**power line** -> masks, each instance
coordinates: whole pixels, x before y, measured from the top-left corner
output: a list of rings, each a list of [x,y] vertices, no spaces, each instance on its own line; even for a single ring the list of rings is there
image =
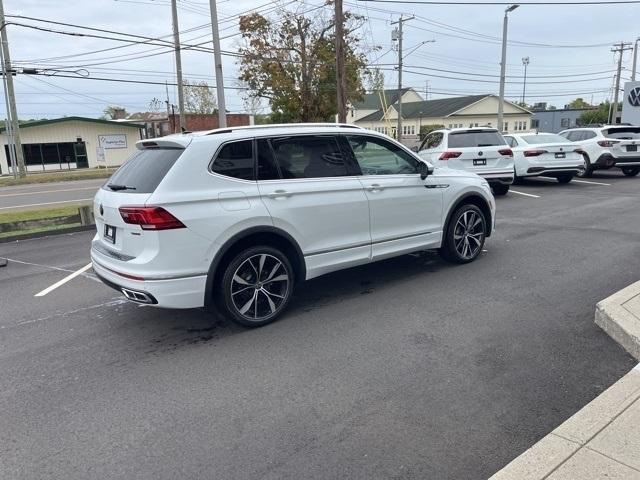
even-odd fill
[[[469,2],[441,1],[419,0],[355,0],[359,2],[402,4],[424,4],[428,5],[475,6],[498,5],[510,5],[514,2],[507,2],[503,1],[499,2]],[[628,4],[639,4],[640,0],[611,0],[609,1],[599,1],[587,2],[579,1],[529,2],[531,1],[518,2],[519,5],[542,6],[570,5],[585,6],[593,5]]]

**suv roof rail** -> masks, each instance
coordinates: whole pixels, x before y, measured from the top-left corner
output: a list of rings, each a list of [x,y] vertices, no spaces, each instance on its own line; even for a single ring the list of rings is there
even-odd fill
[[[212,135],[216,134],[227,133],[238,130],[254,130],[276,128],[295,128],[318,127],[330,127],[349,128],[363,130],[363,127],[358,126],[358,125],[342,123],[331,123],[328,122],[324,123],[301,123],[279,124],[274,124],[254,125],[222,128],[201,132],[202,135]]]

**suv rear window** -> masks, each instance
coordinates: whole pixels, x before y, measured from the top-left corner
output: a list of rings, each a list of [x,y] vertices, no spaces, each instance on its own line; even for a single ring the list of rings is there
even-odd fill
[[[490,130],[484,131],[473,131],[453,132],[449,134],[448,145],[449,148],[483,147],[492,146],[501,146],[506,145],[506,143],[501,135],[496,131]]]
[[[107,185],[116,185],[126,187],[120,189],[129,193],[152,193],[157,187],[179,157],[185,150],[181,148],[155,148],[140,150],[133,154],[112,176],[102,188],[112,191]]]
[[[640,127],[617,127],[603,130],[603,135],[608,138],[625,139],[640,139]]]
[[[538,134],[536,135],[526,135],[521,137],[526,143],[534,145],[538,144],[553,143],[569,143],[565,137],[559,135],[553,134]]]

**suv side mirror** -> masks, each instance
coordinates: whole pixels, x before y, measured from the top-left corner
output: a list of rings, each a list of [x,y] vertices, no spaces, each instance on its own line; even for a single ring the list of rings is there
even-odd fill
[[[428,176],[434,172],[434,166],[428,163],[429,162],[421,161],[418,168],[419,170],[421,180],[425,180]]]

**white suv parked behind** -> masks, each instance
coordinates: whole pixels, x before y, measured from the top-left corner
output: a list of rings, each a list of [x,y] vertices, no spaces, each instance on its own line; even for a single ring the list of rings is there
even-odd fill
[[[218,307],[230,318],[243,325],[260,326],[274,320],[286,307],[297,282],[349,267],[425,249],[438,249],[446,259],[459,263],[471,262],[480,254],[486,237],[492,233],[496,207],[487,182],[473,174],[430,166],[405,147],[383,135],[348,125],[293,125],[234,128],[171,136],[137,142],[138,152],[119,169],[96,194],[94,202],[97,230],[91,249],[93,268],[102,281],[133,301],[167,308]]]
[[[495,195],[506,195],[514,178],[514,164],[513,153],[508,144],[497,129],[484,127],[462,128],[436,130],[427,135],[419,148],[419,156],[436,166],[469,171],[477,174],[486,179],[492,188]]]
[[[590,177],[594,170],[616,167],[620,168],[625,176],[634,176],[640,173],[640,126],[632,126],[614,125],[595,128],[574,128],[560,132],[560,135],[573,142],[579,143],[584,153],[585,167],[581,176]]]

